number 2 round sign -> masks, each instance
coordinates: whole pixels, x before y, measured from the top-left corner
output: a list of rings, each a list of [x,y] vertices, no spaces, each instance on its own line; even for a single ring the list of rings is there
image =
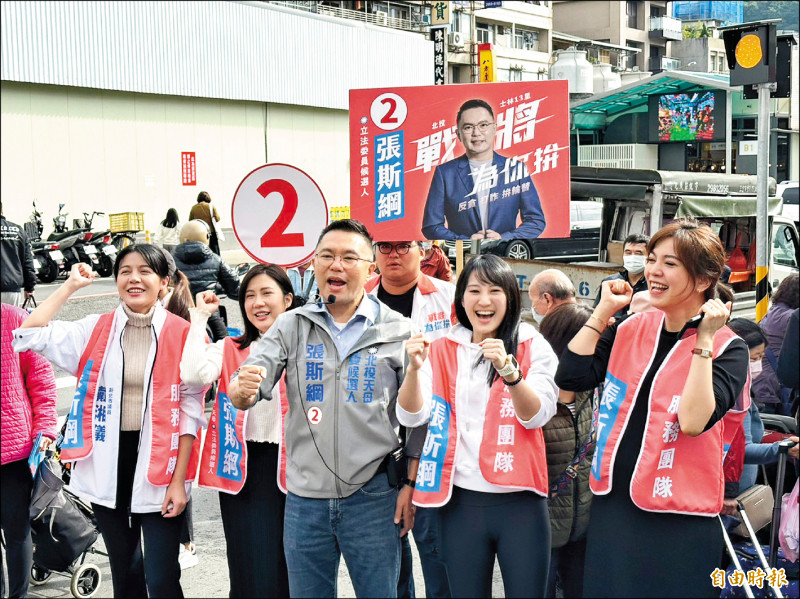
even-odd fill
[[[298,266],[312,257],[319,234],[328,223],[329,216],[327,204],[319,187],[306,173],[295,167],[283,164],[268,164],[255,169],[242,180],[234,196],[232,206],[232,219],[234,231],[241,245],[250,256],[259,262],[267,262],[286,267]]]

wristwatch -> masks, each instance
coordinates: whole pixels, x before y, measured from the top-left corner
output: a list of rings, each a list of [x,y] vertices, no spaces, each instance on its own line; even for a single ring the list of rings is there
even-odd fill
[[[505,364],[502,369],[497,369],[498,376],[505,377],[513,373],[519,369],[518,363],[516,359],[513,355],[508,354],[506,360]]]
[[[692,351],[692,353],[698,355],[703,358],[711,359],[713,357],[713,353],[711,349],[701,348],[695,347]]]
[[[405,479],[402,479],[403,486],[410,486],[411,488],[415,488],[416,486],[415,481],[407,478],[403,478]]]

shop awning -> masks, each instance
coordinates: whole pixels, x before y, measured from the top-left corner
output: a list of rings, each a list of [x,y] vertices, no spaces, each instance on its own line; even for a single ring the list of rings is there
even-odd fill
[[[688,195],[681,195],[675,196],[671,194],[667,198],[674,198],[680,201],[675,218],[686,217],[706,218],[741,217],[753,217],[756,213],[756,197],[731,197]],[[773,215],[779,215],[782,208],[782,199],[778,197],[770,197],[768,201],[768,214]]]

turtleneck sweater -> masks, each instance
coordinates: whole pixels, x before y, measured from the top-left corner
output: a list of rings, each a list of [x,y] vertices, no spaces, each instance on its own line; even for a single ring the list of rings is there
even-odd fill
[[[152,341],[152,319],[154,312],[155,305],[145,314],[139,314],[132,311],[123,302],[123,309],[128,318],[126,326],[122,336],[123,362],[123,381],[121,427],[121,431],[141,431],[143,417],[142,410],[145,392],[145,378],[149,352]]]

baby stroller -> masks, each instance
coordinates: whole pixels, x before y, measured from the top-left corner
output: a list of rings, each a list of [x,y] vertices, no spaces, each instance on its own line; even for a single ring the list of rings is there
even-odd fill
[[[91,507],[82,501],[65,487],[61,475],[61,463],[49,452],[40,465],[35,478],[29,515],[31,519],[31,533],[33,545],[33,563],[30,575],[30,583],[35,586],[43,584],[54,573],[71,578],[70,590],[73,596],[80,599],[92,598],[99,589],[102,578],[101,570],[94,564],[85,562],[88,553],[107,555],[93,547],[99,533]]]

